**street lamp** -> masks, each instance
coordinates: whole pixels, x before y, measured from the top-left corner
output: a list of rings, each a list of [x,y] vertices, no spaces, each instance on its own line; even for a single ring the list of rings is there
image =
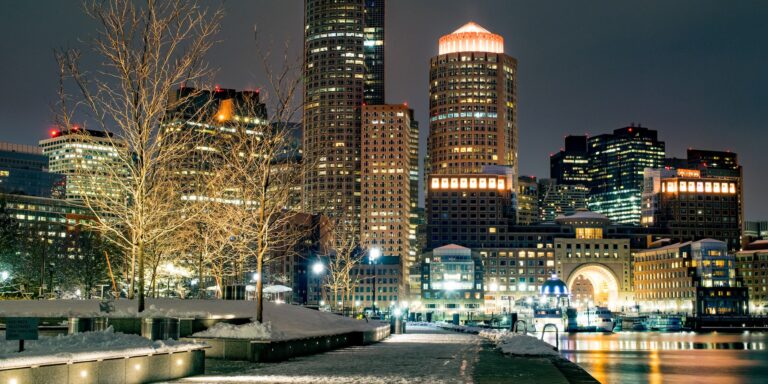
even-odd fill
[[[377,297],[376,284],[377,277],[376,276],[376,260],[381,256],[381,252],[379,248],[371,248],[369,251],[369,260],[372,265],[373,263],[373,294],[372,307],[372,311],[375,316],[376,313],[376,301]]]
[[[321,284],[322,280],[320,276],[323,272],[324,272],[325,268],[324,264],[320,261],[316,261],[312,266],[312,271],[317,277],[317,282],[318,302],[319,306],[322,306],[323,304],[322,300],[320,300],[322,297],[321,291],[322,289]]]

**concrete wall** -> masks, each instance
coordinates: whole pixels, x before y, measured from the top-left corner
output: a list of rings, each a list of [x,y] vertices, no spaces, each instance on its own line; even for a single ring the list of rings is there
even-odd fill
[[[381,341],[390,335],[390,325],[383,325],[372,330],[363,332],[353,332],[334,335],[275,341],[266,341],[242,339],[212,338],[183,338],[184,341],[192,341],[200,343],[205,343],[210,346],[205,353],[208,358],[262,362],[277,362],[300,356],[314,354],[355,345],[365,345]]]
[[[105,359],[98,361],[88,361],[23,368],[0,370],[0,383],[17,384],[33,383],[48,384],[84,384],[93,383],[126,384],[151,382],[176,379],[204,373],[204,361],[205,355],[202,349],[190,351]]]

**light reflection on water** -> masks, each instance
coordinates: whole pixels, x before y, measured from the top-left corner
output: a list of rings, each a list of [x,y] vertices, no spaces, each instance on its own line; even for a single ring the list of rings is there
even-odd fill
[[[763,382],[768,375],[768,333],[693,333],[623,332],[612,334],[590,333],[562,334],[560,338],[560,348],[562,355],[586,369],[598,380],[603,383],[742,383]],[[554,344],[554,335],[544,338]]]

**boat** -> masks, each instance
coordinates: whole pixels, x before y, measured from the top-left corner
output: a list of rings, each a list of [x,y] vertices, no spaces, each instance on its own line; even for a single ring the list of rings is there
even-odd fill
[[[581,328],[592,329],[599,332],[613,332],[616,323],[612,312],[607,307],[593,307],[586,310],[587,311],[580,312],[577,316],[577,322]]]
[[[536,308],[534,311],[534,326],[536,331],[539,332],[543,331],[544,326],[548,324],[554,324],[559,332],[564,332],[567,327],[567,321],[561,308]]]
[[[621,321],[617,323],[616,327],[613,329],[616,331],[645,331],[648,329],[646,327],[648,320],[647,316],[626,316],[621,318]]]
[[[681,316],[677,315],[661,314],[650,314],[648,316],[646,328],[652,331],[671,332],[678,332],[683,330],[682,321]]]

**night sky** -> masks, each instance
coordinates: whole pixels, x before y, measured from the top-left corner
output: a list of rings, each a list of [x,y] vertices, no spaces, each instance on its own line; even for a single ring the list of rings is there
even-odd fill
[[[428,130],[428,80],[429,58],[437,54],[437,39],[472,20],[505,38],[505,51],[518,59],[518,106],[521,174],[548,177],[548,155],[561,149],[565,134],[601,134],[634,122],[659,131],[660,138],[666,142],[667,156],[684,157],[686,147],[736,151],[745,170],[745,207],[747,220],[768,220],[768,154],[768,26],[768,1],[527,1],[450,1],[389,0],[387,12],[387,102],[409,102],[421,124],[423,148]],[[36,144],[51,125],[50,104],[55,101],[56,69],[51,49],[63,46],[76,47],[94,33],[94,24],[82,14],[78,1],[5,1],[0,4],[0,83],[6,87],[0,96],[0,141]],[[229,88],[255,88],[263,85],[262,67],[255,53],[253,26],[257,24],[262,45],[272,45],[276,54],[287,40],[297,60],[301,56],[303,25],[302,0],[224,1],[227,14],[219,37],[223,41],[211,51],[210,63],[219,70],[216,83]]]

